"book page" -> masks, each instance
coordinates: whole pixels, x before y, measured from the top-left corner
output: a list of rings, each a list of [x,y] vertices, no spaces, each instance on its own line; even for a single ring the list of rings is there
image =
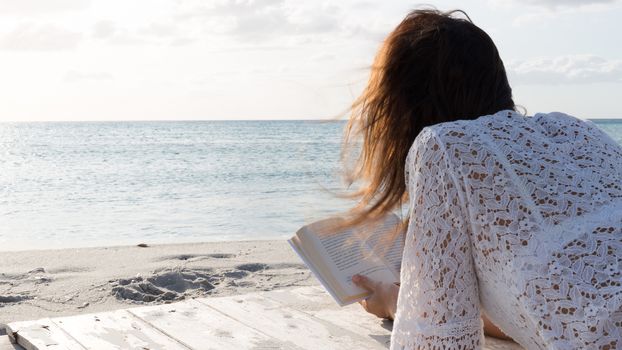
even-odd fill
[[[333,286],[334,285],[327,277],[331,274],[327,274],[328,271],[324,265],[320,262],[316,261],[312,262],[312,260],[307,254],[300,241],[298,236],[296,235],[287,241],[290,245],[316,277],[334,299],[341,305],[343,304],[341,297],[338,292]]]
[[[399,278],[398,270],[393,265],[397,259],[401,264],[401,252],[399,255],[391,250],[392,254],[386,256],[391,260],[376,255],[370,248],[369,242],[361,240],[360,236],[352,229],[337,233],[320,233],[321,229],[315,230],[311,224],[303,233],[304,240],[314,245],[319,257],[329,269],[344,297],[363,297],[367,295],[366,291],[353,284],[351,280],[352,276],[356,274],[364,275],[375,281],[390,283],[398,282]],[[375,237],[380,237],[390,229],[381,224],[382,230]],[[324,221],[323,225],[329,225]],[[386,261],[392,261],[391,265]]]
[[[395,271],[399,275],[401,268],[402,257],[404,248],[405,232],[401,232],[392,240],[387,239],[387,237],[394,236],[394,231],[401,222],[398,216],[394,214],[390,214],[384,222],[380,224],[372,230],[374,232],[367,238],[366,242],[367,246],[376,254],[382,257]]]

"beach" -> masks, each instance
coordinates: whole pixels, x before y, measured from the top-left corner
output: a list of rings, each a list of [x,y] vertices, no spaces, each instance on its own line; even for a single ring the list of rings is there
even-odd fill
[[[285,240],[221,242],[108,247],[0,252],[0,324],[10,322],[105,311],[145,305],[168,303],[195,297],[226,296],[298,286],[317,285],[316,281]]]
[[[56,317],[173,302],[195,297],[225,296],[299,286],[318,285],[317,281],[285,241],[302,225],[337,214],[353,205],[335,194],[343,190],[338,179],[340,139],[343,122],[322,123],[303,121],[193,122],[20,123],[0,125],[0,162],[3,166],[0,179],[0,323]],[[616,142],[622,142],[622,123],[618,120],[595,120]],[[146,247],[137,246],[139,242],[149,243]]]

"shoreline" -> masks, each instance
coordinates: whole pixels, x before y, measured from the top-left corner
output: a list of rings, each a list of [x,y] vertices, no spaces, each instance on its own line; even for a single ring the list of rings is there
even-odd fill
[[[318,285],[317,281],[291,248],[286,240],[255,240],[251,241],[233,241],[166,244],[103,247],[13,251],[0,251],[0,324],[18,321],[114,310],[136,306],[168,303],[195,297],[223,296],[301,286]]]
[[[54,250],[55,251],[60,251],[82,249],[89,249],[106,248],[106,249],[138,246],[144,244],[150,247],[165,246],[190,245],[195,244],[224,243],[251,242],[282,241],[286,241],[290,237],[282,236],[267,236],[254,237],[250,239],[246,237],[234,238],[226,238],[218,236],[202,240],[198,239],[191,239],[179,238],[176,242],[169,240],[144,240],[128,239],[118,243],[111,243],[107,241],[95,241],[94,243],[70,245],[60,244],[62,245],[51,245],[46,243],[45,247],[36,242],[28,241],[21,241],[14,239],[4,241],[0,241],[0,245],[5,245],[0,248],[0,255],[7,253],[22,253],[46,251]],[[9,241],[14,243],[19,241],[19,244],[14,244],[15,248],[6,248]]]

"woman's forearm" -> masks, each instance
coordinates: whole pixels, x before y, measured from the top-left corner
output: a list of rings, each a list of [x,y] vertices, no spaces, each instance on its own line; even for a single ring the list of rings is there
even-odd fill
[[[490,336],[496,338],[506,340],[512,340],[512,338],[511,338],[506,335],[496,326],[483,314],[482,313],[482,318],[484,326],[484,333],[486,336]]]

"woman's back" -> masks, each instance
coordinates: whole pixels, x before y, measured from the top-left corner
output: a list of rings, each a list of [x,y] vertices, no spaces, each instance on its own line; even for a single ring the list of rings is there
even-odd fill
[[[442,123],[424,129],[414,142],[406,162],[408,188],[411,198],[411,222],[408,232],[393,344],[394,348],[427,342],[431,345],[463,345],[469,348],[480,342],[479,301],[492,322],[527,348],[616,348],[618,339],[622,339],[622,277],[619,263],[622,259],[622,148],[592,124],[558,113],[525,117],[513,111],[503,111],[477,120]]]

